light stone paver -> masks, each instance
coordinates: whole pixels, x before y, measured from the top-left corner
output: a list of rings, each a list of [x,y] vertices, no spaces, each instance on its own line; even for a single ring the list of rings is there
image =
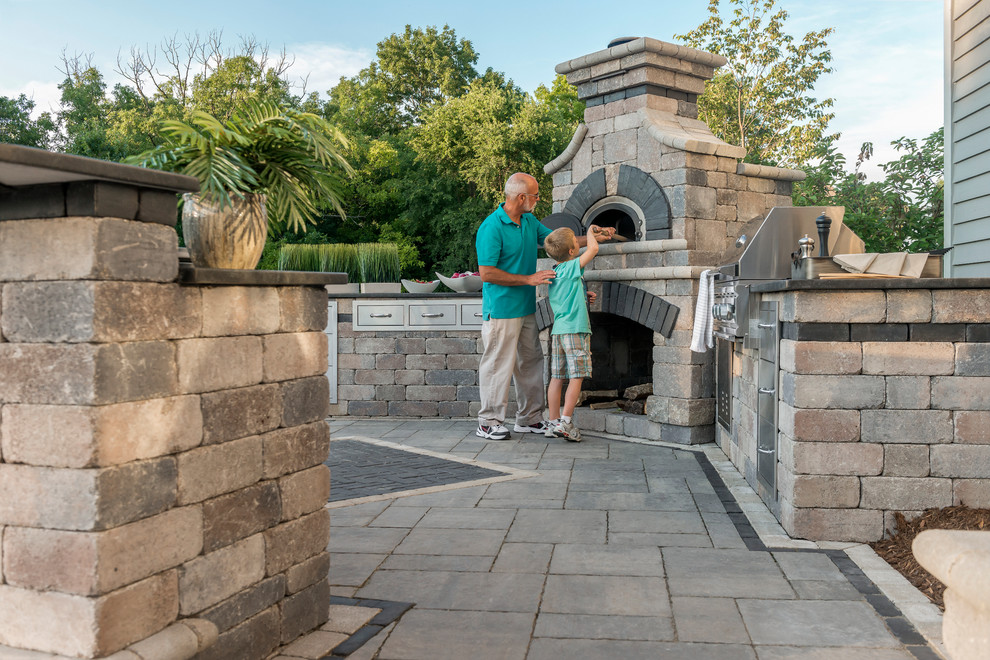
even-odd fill
[[[332,420],[332,438],[358,434],[445,455],[536,471],[496,483],[473,485],[360,504],[336,503],[331,512],[331,593],[337,596],[414,603],[414,607],[348,657],[356,660],[443,659],[674,658],[688,660],[906,660],[934,653],[910,637],[898,638],[832,559],[811,543],[789,539],[741,477],[728,472],[720,484],[709,481],[692,448],[624,442],[588,434],[580,445],[529,434],[501,443],[475,438],[473,421]],[[740,529],[721,503],[724,495],[745,514],[772,550],[748,549],[743,537],[754,541],[753,528]],[[710,447],[703,452],[722,474],[731,464]],[[859,552],[857,544],[829,544],[833,551]],[[811,551],[779,551],[775,547],[807,548]]]

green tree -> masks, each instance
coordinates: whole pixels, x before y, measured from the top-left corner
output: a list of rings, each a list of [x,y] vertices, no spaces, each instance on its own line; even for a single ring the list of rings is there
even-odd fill
[[[834,30],[830,28],[808,32],[799,43],[783,30],[788,13],[782,9],[772,13],[776,0],[726,0],[733,8],[731,21],[725,22],[720,13],[721,0],[709,0],[709,18],[696,29],[676,37],[695,47],[724,56],[729,61],[725,69],[716,73],[699,100],[699,115],[719,138],[747,149],[746,162],[795,167],[805,163],[827,143],[836,140],[838,135],[826,135],[828,124],[835,114],[829,111],[834,101],[829,98],[820,100],[810,95],[820,76],[831,72],[831,53],[828,49],[826,39]]]
[[[57,137],[57,127],[49,112],[42,113],[37,120],[30,118],[36,104],[24,94],[20,94],[17,98],[11,98],[0,96],[0,142],[48,149],[52,147]]]
[[[795,184],[793,198],[795,205],[836,205],[845,207],[844,222],[864,240],[867,252],[886,252],[901,251],[922,252],[941,248],[944,244],[943,149],[944,129],[940,128],[921,141],[903,137],[891,143],[897,152],[904,152],[898,159],[881,165],[886,179],[876,182],[868,182],[858,169],[872,154],[872,144],[864,143],[853,172],[845,172],[845,159],[830,145],[820,153],[819,163],[806,169],[809,178]]]

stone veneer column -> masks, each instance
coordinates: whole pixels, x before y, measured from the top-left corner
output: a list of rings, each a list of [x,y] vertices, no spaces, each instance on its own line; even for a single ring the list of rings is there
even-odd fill
[[[0,655],[31,650],[60,657],[197,658],[264,658],[278,646],[326,622],[328,615],[329,470],[322,464],[328,454],[326,296],[322,287],[264,286],[185,286],[178,284],[177,237],[172,226],[111,216],[0,220]]]

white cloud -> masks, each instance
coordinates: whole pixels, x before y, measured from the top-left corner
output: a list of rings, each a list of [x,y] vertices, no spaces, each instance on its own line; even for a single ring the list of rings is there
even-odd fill
[[[19,88],[0,88],[0,97],[17,98],[21,93],[36,103],[31,117],[36,118],[43,112],[48,111],[53,113],[57,111],[60,104],[61,92],[58,88],[58,82],[29,81]]]
[[[307,75],[306,84],[307,92],[317,92],[323,95],[338,83],[342,76],[350,77],[356,74],[373,60],[374,54],[364,49],[354,50],[323,43],[291,44],[285,49],[295,57],[294,64],[288,71],[289,79],[295,84],[300,86]]]

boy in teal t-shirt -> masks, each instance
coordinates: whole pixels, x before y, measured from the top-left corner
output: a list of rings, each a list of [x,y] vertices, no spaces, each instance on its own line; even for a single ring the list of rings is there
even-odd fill
[[[551,333],[551,378],[547,393],[550,421],[545,436],[559,437],[575,442],[581,441],[580,431],[571,420],[580,393],[583,379],[591,376],[590,320],[583,280],[584,269],[599,251],[597,236],[602,231],[597,225],[591,225],[587,233],[587,249],[581,255],[574,232],[567,228],[560,228],[548,235],[544,242],[544,247],[548,255],[559,263],[553,267],[557,277],[549,284],[549,301],[555,318]],[[560,405],[563,381],[568,379],[562,416]]]

